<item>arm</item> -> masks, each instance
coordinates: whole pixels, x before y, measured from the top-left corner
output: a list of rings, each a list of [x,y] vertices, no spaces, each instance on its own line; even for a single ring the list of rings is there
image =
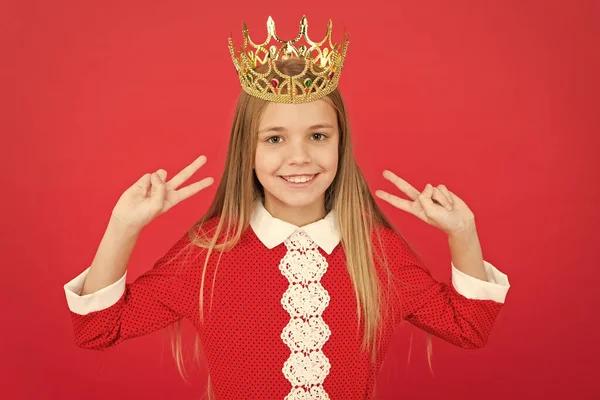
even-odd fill
[[[157,217],[213,183],[213,178],[207,178],[178,190],[176,189],[194,174],[206,161],[206,156],[201,156],[166,182],[167,171],[160,169],[154,173],[146,173],[124,192],[113,209],[109,224],[91,266],[64,286],[67,301],[72,317],[76,343],[82,347],[101,350],[127,339],[146,334],[166,326],[184,317],[190,317],[199,299],[196,294],[197,276],[195,264],[201,249],[190,242],[187,232],[155,265],[153,269],[145,273],[129,284],[125,282],[127,265],[140,231]]]
[[[400,301],[399,309],[403,318],[412,324],[452,344],[466,348],[476,348],[483,347],[489,337],[496,318],[503,305],[506,294],[510,286],[507,277],[487,261],[482,262],[484,272],[486,276],[486,281],[467,275],[452,264],[452,285],[436,281],[429,271],[403,241],[398,241],[399,257],[394,260]]]
[[[197,308],[199,290],[198,279],[193,266],[197,260],[201,249],[190,243],[187,232],[172,247],[167,253],[156,262],[153,268],[140,276],[133,283],[126,283],[126,264],[135,243],[130,236],[109,225],[92,265],[64,286],[65,293],[73,324],[75,341],[79,347],[100,350],[113,346],[127,339],[145,335],[169,325],[184,317],[190,317]]]
[[[427,223],[440,229],[450,236],[450,243],[453,260],[452,271],[452,286],[435,280],[425,266],[415,256],[406,242],[395,234],[390,237],[393,262],[392,267],[398,280],[399,303],[396,308],[405,319],[424,330],[458,346],[472,348],[484,346],[510,286],[507,277],[490,264],[483,260],[478,240],[473,233],[475,216],[463,200],[444,185],[433,186],[429,183],[421,193],[407,182],[386,169],[384,176],[409,197],[410,201],[379,190],[376,195],[398,208],[411,214]]]
[[[127,266],[131,255],[140,234],[138,230],[131,229],[125,226],[111,216],[106,230],[90,268],[87,271],[80,294],[85,295],[96,292],[116,282],[126,274]]]
[[[452,262],[452,283],[455,289],[465,297],[473,299],[493,300],[503,304],[510,285],[507,276],[499,271],[489,263],[483,260],[482,251],[476,229],[473,224],[473,226],[459,234],[449,235],[448,238]]]
[[[448,235],[448,239],[453,266],[465,274],[484,281],[488,281],[485,272],[484,263],[481,246],[478,237],[477,231],[474,223],[458,233]]]

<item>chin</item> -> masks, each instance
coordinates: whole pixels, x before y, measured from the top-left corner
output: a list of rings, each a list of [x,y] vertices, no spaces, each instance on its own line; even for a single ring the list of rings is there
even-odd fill
[[[282,178],[275,178],[275,184],[270,187],[265,187],[265,191],[269,192],[270,196],[275,200],[290,207],[299,207],[299,208],[311,206],[318,202],[324,203],[324,195],[327,188],[322,181],[320,185],[314,187],[302,189],[291,189],[280,184],[282,183],[277,181]]]
[[[280,197],[274,196],[280,202],[287,206],[297,208],[301,208],[313,206],[317,202],[324,202],[322,196],[313,197],[309,198],[300,198],[297,196],[284,196]]]

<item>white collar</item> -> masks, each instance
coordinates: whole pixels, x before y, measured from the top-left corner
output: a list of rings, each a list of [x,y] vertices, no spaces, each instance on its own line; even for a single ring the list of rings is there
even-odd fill
[[[282,243],[298,229],[302,229],[312,240],[329,255],[339,243],[341,239],[334,212],[330,211],[325,218],[301,227],[297,226],[274,217],[268,212],[261,201],[257,199],[250,221],[250,225],[257,236],[266,247],[270,249]]]

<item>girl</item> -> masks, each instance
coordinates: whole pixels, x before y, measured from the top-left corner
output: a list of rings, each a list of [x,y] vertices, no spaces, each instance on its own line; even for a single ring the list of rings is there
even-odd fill
[[[473,213],[462,200],[443,185],[429,185],[421,192],[388,170],[383,175],[411,199],[406,200],[379,190],[376,196],[448,233],[452,260],[452,285],[436,281],[407,242],[390,224],[374,200],[354,158],[346,109],[337,85],[348,43],[346,35],[340,46],[308,39],[306,19],[302,19],[298,38],[285,42],[276,37],[274,22],[269,17],[267,41],[257,45],[250,40],[244,24],[244,44],[238,53],[230,41],[230,50],[243,89],[237,103],[224,172],[210,208],[151,269],[130,283],[125,283],[128,259],[143,228],[158,216],[213,183],[212,177],[179,189],[207,160],[203,155],[168,181],[164,169],[145,175],[123,193],[112,212],[108,227],[91,266],[64,286],[73,322],[76,344],[84,348],[100,350],[177,323],[173,352],[182,377],[180,322],[186,317],[197,329],[196,351],[202,345],[210,370],[208,396],[219,399],[370,399],[374,394],[374,383],[393,331],[405,320],[457,346],[474,349],[484,346],[510,286],[506,275],[482,259]],[[267,48],[271,38],[282,46]],[[302,36],[309,46],[296,45]],[[330,20],[326,40],[332,34]]]

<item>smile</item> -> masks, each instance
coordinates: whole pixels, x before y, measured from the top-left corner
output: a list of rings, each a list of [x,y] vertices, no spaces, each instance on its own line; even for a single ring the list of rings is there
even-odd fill
[[[318,177],[319,173],[311,175],[297,175],[279,176],[287,187],[293,189],[300,189],[307,188],[312,185],[312,184],[316,179]]]
[[[294,183],[304,183],[309,182],[317,175],[315,174],[311,175],[301,175],[285,176],[281,176],[283,179],[289,182]]]

